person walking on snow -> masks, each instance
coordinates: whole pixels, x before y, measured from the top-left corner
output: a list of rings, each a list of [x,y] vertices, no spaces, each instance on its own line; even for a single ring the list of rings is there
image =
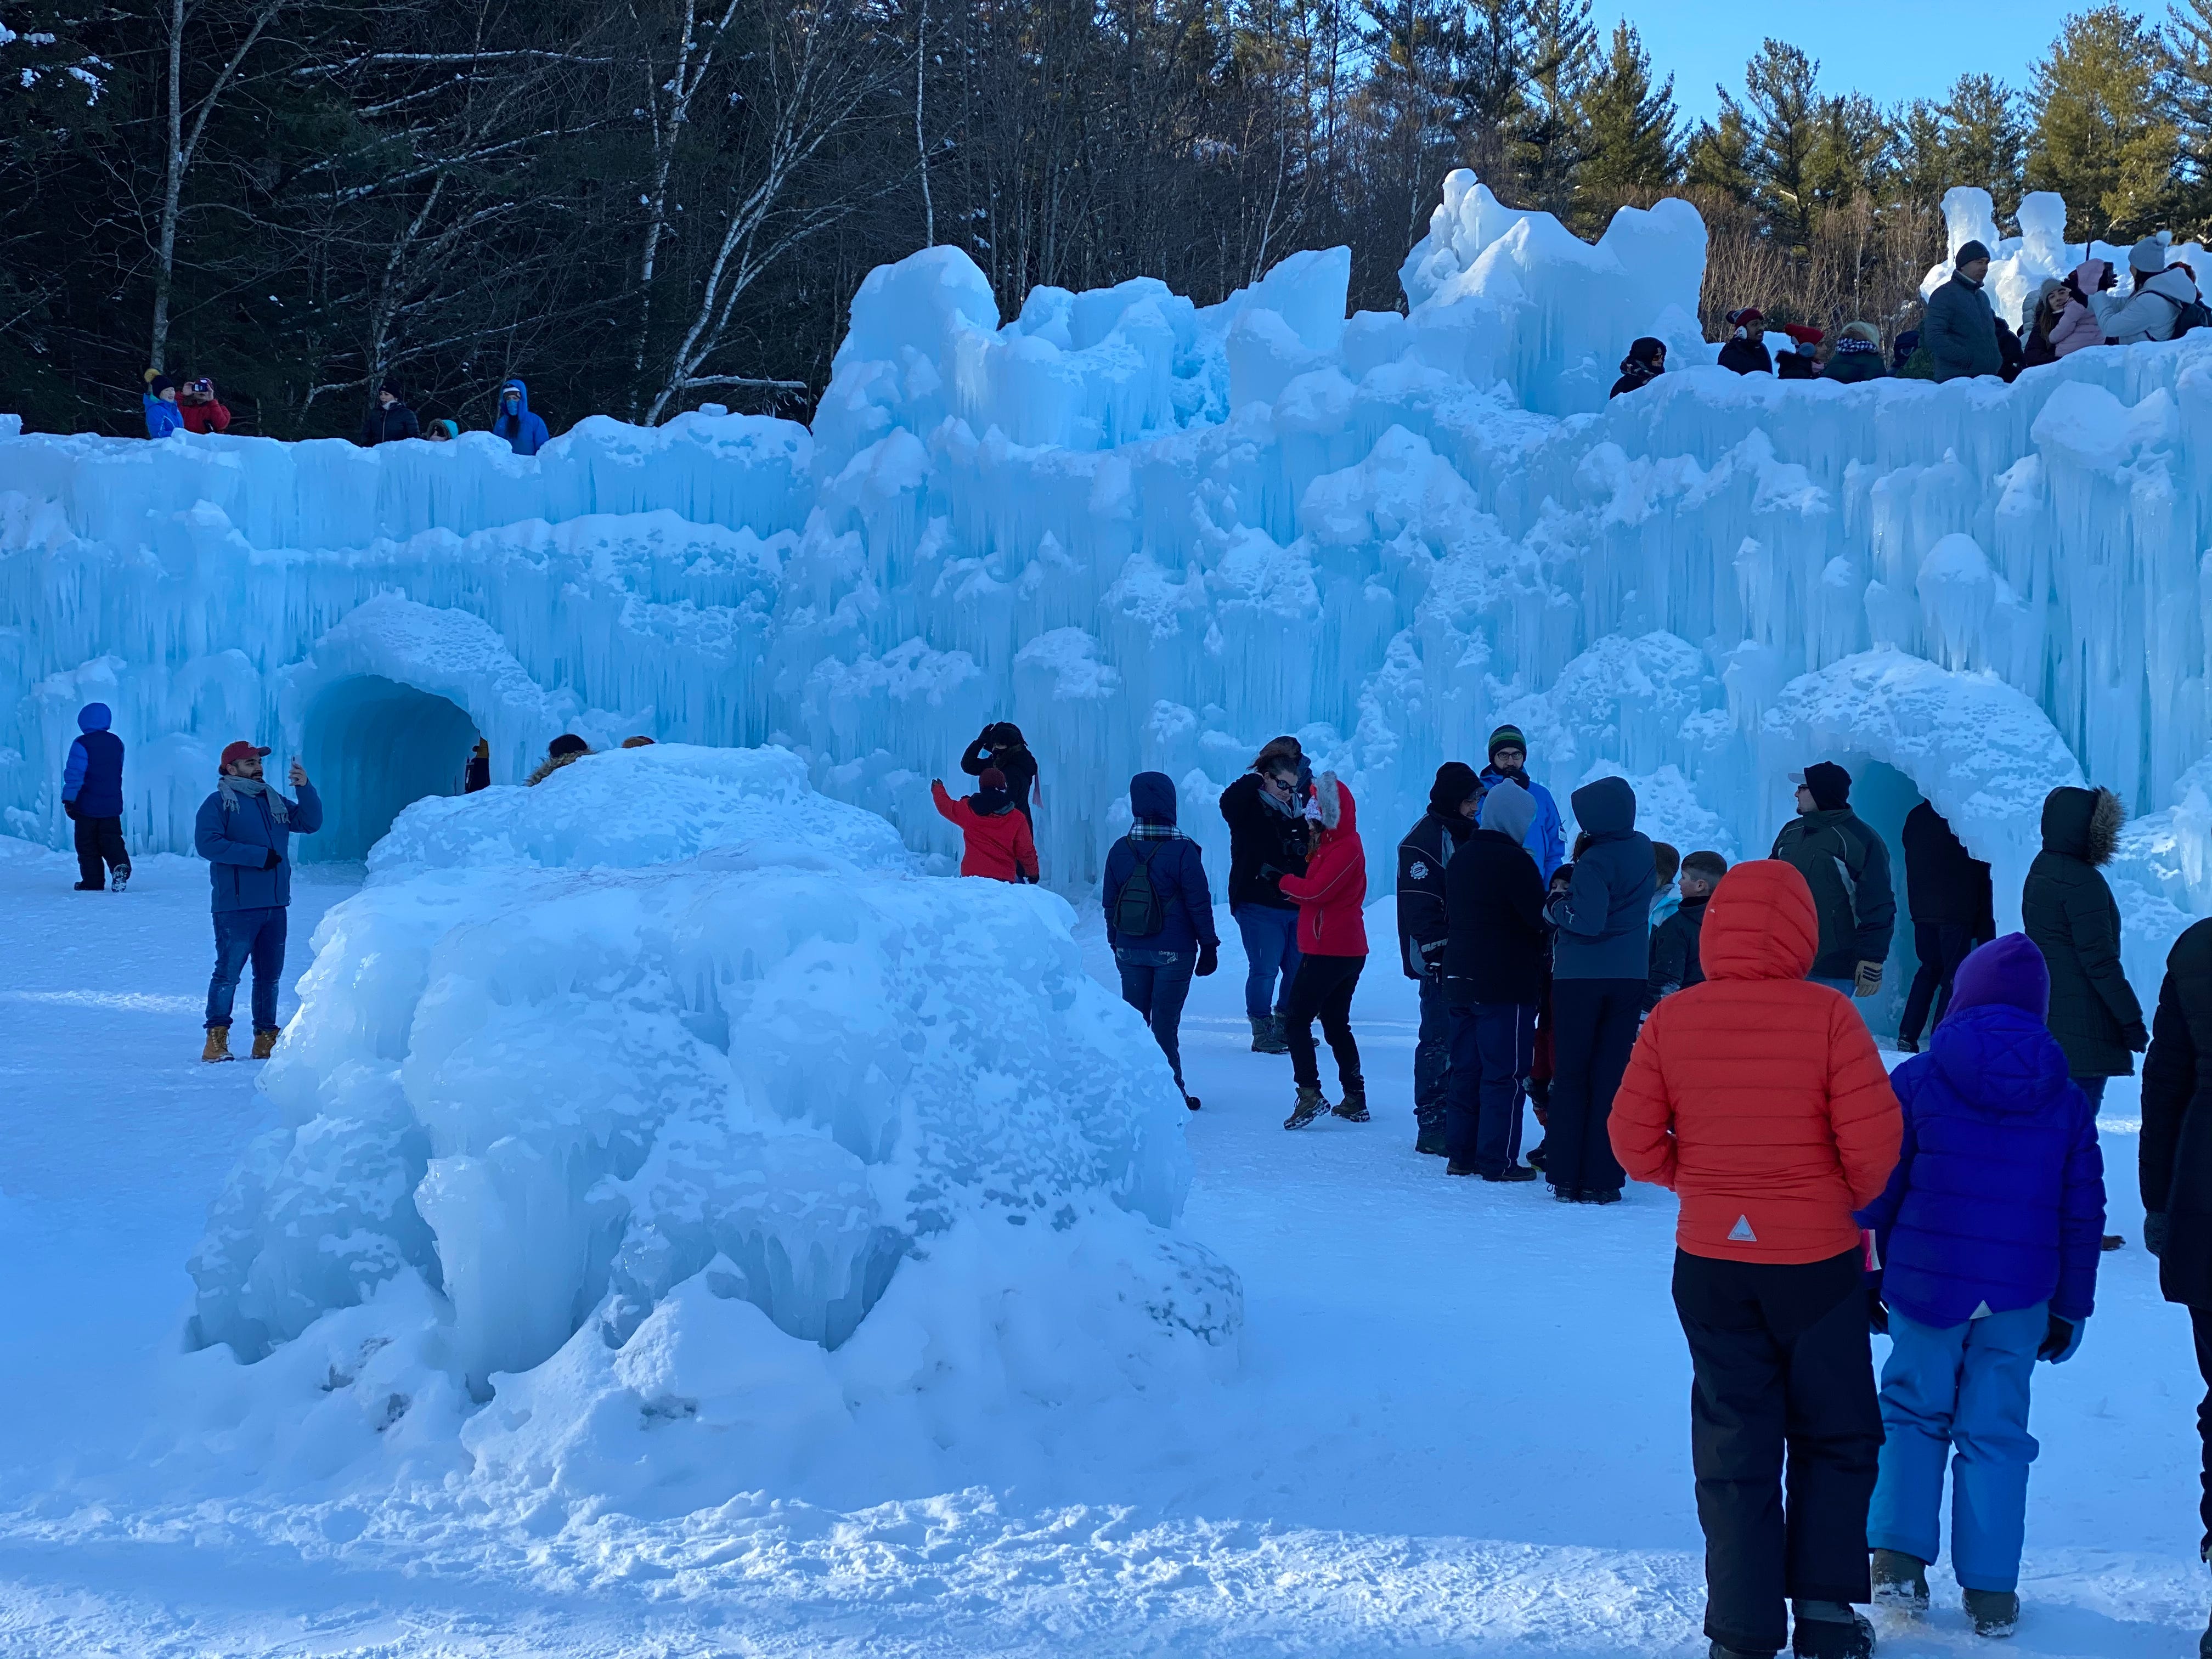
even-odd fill
[[[2039,1449],[2028,1430],[2030,1382],[2037,1358],[2061,1363],[2077,1349],[2093,1302],[2106,1200],[2093,1109],[2067,1074],[2065,1057],[2044,1025],[2051,984],[2042,957],[2025,934],[2014,933],[1972,951],[1958,970],[1950,1012],[1938,1021],[1927,1054],[1904,1061],[1890,1077],[1903,1114],[1899,1160],[1882,1194],[1856,1216],[1873,1237],[1872,1325],[1893,1340],[1879,1395],[1885,1435],[1868,1525],[1875,1601],[1918,1613],[1929,1605],[1925,1569],[1937,1558],[1946,1462],[1953,1471],[1952,1565],[1978,1635],[2006,1638],[2016,1627],[2029,1467]]]
[[[1621,1197],[1623,1175],[1610,1150],[1607,1122],[1637,1033],[1648,983],[1650,906],[1656,885],[1652,843],[1634,828],[1638,804],[1626,779],[1607,776],[1585,785],[1570,798],[1577,818],[1589,842],[1577,854],[1571,884],[1548,908],[1548,918],[1556,927],[1552,985],[1555,1073],[1551,1088],[1544,1170],[1557,1200],[1610,1204]]]
[[[160,440],[185,428],[182,414],[178,404],[176,383],[170,376],[150,369],[145,375],[147,388],[142,398],[149,440]]]
[[[1038,794],[1039,767],[1018,726],[1009,720],[988,724],[961,757],[961,768],[967,775],[980,777],[984,770],[994,767],[1006,777],[1008,790],[1017,807],[1035,830],[1031,799]]]
[[[1999,376],[2004,365],[1994,311],[1984,288],[1990,257],[1988,248],[1978,240],[1968,240],[1959,248],[1953,260],[1953,275],[1929,296],[1919,334],[1919,343],[1933,362],[1935,379],[1939,381],[1972,376]]]
[[[1250,1052],[1284,1054],[1290,1053],[1285,1030],[1288,999],[1299,966],[1297,906],[1279,888],[1282,877],[1305,874],[1312,826],[1304,815],[1301,781],[1305,762],[1296,738],[1285,736],[1266,744],[1248,771],[1224,789],[1218,804],[1231,836],[1231,863],[1227,890],[1232,917],[1237,923],[1248,963],[1244,998],[1252,1034]]]
[[[380,444],[421,437],[418,416],[403,400],[397,382],[388,378],[380,386],[370,411],[365,416],[359,443],[362,447],[375,447]]]
[[[323,824],[323,805],[298,760],[292,761],[289,775],[297,799],[289,799],[264,782],[261,761],[270,750],[240,740],[227,746],[220,757],[218,788],[200,805],[195,822],[195,850],[210,863],[216,959],[206,1004],[204,1062],[232,1060],[227,1044],[236,989],[249,959],[252,968],[252,1011],[254,1026],[253,1059],[268,1059],[279,1036],[277,1000],[285,954],[291,878],[290,836],[316,833]]]
[[[1179,1023],[1194,976],[1209,976],[1217,970],[1218,940],[1200,847],[1176,830],[1177,799],[1173,781],[1162,772],[1144,772],[1132,777],[1129,794],[1133,825],[1108,852],[1103,872],[1103,900],[1109,944],[1118,968],[1123,999],[1144,1018],[1169,1062],[1188,1109],[1197,1111],[1201,1103],[1184,1085],[1179,1045]]]
[[[1647,1013],[1667,996],[1704,981],[1700,951],[1703,920],[1710,897],[1729,870],[1725,859],[1717,853],[1701,849],[1688,855],[1683,862],[1679,880],[1681,898],[1674,914],[1654,928],[1644,1004]]]
[[[1546,787],[1533,781],[1525,771],[1528,754],[1526,738],[1518,726],[1504,724],[1492,732],[1487,748],[1488,763],[1479,779],[1486,792],[1502,779],[1510,779],[1530,793],[1537,813],[1528,830],[1527,845],[1547,884],[1564,860],[1565,845],[1562,820],[1554,799]]]
[[[1450,1016],[1443,983],[1447,937],[1446,872],[1454,857],[1472,836],[1483,791],[1474,769],[1461,762],[1446,762],[1437,771],[1425,811],[1398,844],[1397,910],[1401,968],[1416,983],[1420,1020],[1413,1068],[1418,1152],[1441,1156],[1444,1152],[1445,1077],[1450,1054]]]
[[[72,743],[65,760],[62,798],[65,814],[72,822],[80,877],[75,890],[98,892],[112,884],[113,892],[123,893],[132,872],[122,831],[124,744],[112,732],[112,711],[104,702],[90,702],[80,709],[77,720],[81,733]]]
[[[1326,1109],[1351,1122],[1369,1121],[1359,1055],[1348,1018],[1352,999],[1368,950],[1363,913],[1368,877],[1353,797],[1331,771],[1320,775],[1306,814],[1319,827],[1304,874],[1281,877],[1282,893],[1298,905],[1299,966],[1290,992],[1285,1022],[1297,1091],[1293,1110],[1284,1127],[1302,1129]],[[1317,1017],[1335,1060],[1342,1096],[1332,1109],[1322,1097],[1312,1025]]]
[[[1790,775],[1799,815],[1784,824],[1776,838],[1770,857],[1789,863],[1804,877],[1815,901],[1820,926],[1820,947],[1810,977],[1850,997],[1869,997],[1879,990],[1893,933],[1896,908],[1887,847],[1879,836],[1849,810],[1851,775],[1838,764],[1819,763]]]
[[[959,874],[1030,884],[1039,879],[1039,865],[1028,820],[1015,809],[1004,775],[994,768],[982,772],[976,793],[956,801],[938,779],[932,781],[932,796],[939,814],[961,829],[964,838]]]
[[[1950,996],[1954,973],[1971,951],[1995,936],[1990,869],[1987,863],[1973,859],[1945,820],[1924,799],[1908,814],[1902,830],[1909,908],[1918,966],[1908,994],[1899,1025],[1899,1047],[1908,1054],[1918,1052],[1920,1036],[1930,1016],[1940,1024]]]
[[[1692,1358],[1692,1440],[1699,1521],[1706,1540],[1706,1633],[1714,1659],[1769,1659],[1788,1641],[1801,1659],[1869,1659],[1872,1626],[1852,1606],[1871,1599],[1866,1524],[1883,1431],[1874,1385],[1858,1209],[1881,1194],[1898,1160],[1901,1115],[1872,1036],[1845,1000],[1809,978],[1820,933],[1812,894],[1799,872],[1778,860],[1737,865],[1710,900],[1699,940],[1705,981],[1663,1000],[1643,1027],[1610,1120],[1612,1147],[1632,1177],[1674,1190],[1680,1199],[1673,1293]]]
[[[2212,1563],[2212,919],[2184,930],[2169,953],[2142,1078],[2138,1178],[2145,1214],[2144,1243],[2159,1262],[2160,1289],[2166,1301],[2188,1308],[2197,1363],[2207,1392],[2197,1413],[2202,1451],[2200,1558]],[[2212,1659],[2212,1626],[2199,1644],[2200,1654]]]
[[[545,422],[529,409],[526,385],[520,379],[511,379],[501,385],[499,396],[499,411],[490,428],[492,434],[507,441],[515,454],[533,457],[550,438]]]
[[[1763,342],[1764,313],[1757,307],[1747,307],[1728,313],[1726,319],[1733,331],[1729,340],[1722,344],[1717,361],[1718,366],[1740,374],[1774,372],[1774,362]]]
[[[1522,843],[1536,808],[1528,791],[1503,781],[1481,800],[1480,824],[1445,872],[1449,929],[1443,981],[1450,1018],[1449,1066],[1447,1076],[1447,1174],[1501,1182],[1531,1182],[1538,1172],[1520,1160],[1524,1091],[1534,1061],[1535,1025],[1551,930],[1545,916],[1545,888],[1533,857]]]
[[[2154,236],[2145,236],[2132,246],[2128,258],[2132,286],[2128,298],[2109,305],[2101,320],[2107,343],[2128,344],[2174,338],[2185,312],[2202,304],[2197,286],[2185,269],[2167,264],[2166,246]]]

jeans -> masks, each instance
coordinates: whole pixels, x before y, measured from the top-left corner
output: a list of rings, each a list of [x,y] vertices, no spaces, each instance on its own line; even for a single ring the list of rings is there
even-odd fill
[[[1365,958],[1358,957],[1302,956],[1297,977],[1291,987],[1285,1017],[1285,1036],[1291,1054],[1295,1080],[1300,1087],[1320,1087],[1318,1057],[1311,1027],[1317,1016],[1335,1060],[1340,1084],[1347,1085],[1361,1079],[1361,1060],[1348,1018],[1352,1000]]]
[[[1197,953],[1116,947],[1115,956],[1120,975],[1123,1000],[1143,1016],[1170,1066],[1179,1090],[1183,1082],[1179,1048],[1179,1024],[1197,963]]]
[[[1626,1178],[1612,1152],[1609,1138],[1609,1113],[1639,1029],[1646,980],[1555,978],[1553,986],[1555,1073],[1548,1107],[1546,1175],[1554,1189],[1573,1194],[1620,1192]]]
[[[255,1030],[276,1030],[279,983],[284,965],[288,911],[283,906],[214,913],[216,963],[209,990],[204,1024],[209,1029],[231,1024],[234,995],[247,962],[251,960],[253,975],[251,1005]]]
[[[1932,1013],[1935,1023],[1940,1024],[1948,1006],[1955,972],[1974,945],[1972,930],[1964,924],[1914,922],[1915,951],[1920,963],[1907,995],[1899,1025],[1899,1036],[1917,1043]]]
[[[1291,988],[1302,958],[1297,944],[1297,911],[1263,905],[1249,904],[1232,908],[1249,963],[1244,996],[1248,1018],[1257,1020],[1286,1012]]]
[[[2027,1428],[2031,1376],[2047,1326],[2048,1304],[2040,1302],[2029,1308],[1995,1314],[1945,1329],[1923,1325],[1892,1309],[1889,1323],[1893,1348],[1882,1372],[1880,1401],[1885,1437],[1867,1529],[1868,1547],[1896,1550],[1927,1564],[1938,1556],[1940,1515],[1947,1458],[1952,1474],[1951,1553],[1954,1575],[1965,1589],[1994,1591],[2016,1590],[2023,1541],[2029,1467],[2039,1449]]]
[[[104,886],[107,869],[129,873],[130,861],[123,836],[120,817],[78,817],[74,822],[74,842],[82,882],[90,886]]]
[[[1453,1013],[1440,979],[1424,977],[1418,983],[1419,1025],[1413,1060],[1414,1111],[1417,1123],[1424,1127],[1444,1121],[1447,1114],[1449,1075],[1454,1062],[1452,1044]]]
[[[1523,1088],[1533,1061],[1535,1004],[1480,1003],[1454,1006],[1447,1121],[1449,1156],[1451,1165],[1494,1177],[1518,1162],[1522,1136]]]
[[[1875,1395],[1858,1248],[1825,1261],[1799,1264],[1741,1262],[1676,1253],[1673,1293],[1693,1359],[1692,1448],[1698,1515],[1707,1545],[1705,1635],[1745,1654],[1774,1654],[1788,1644],[1786,1598],[1854,1603],[1871,1599],[1867,1520],[1883,1434]]]

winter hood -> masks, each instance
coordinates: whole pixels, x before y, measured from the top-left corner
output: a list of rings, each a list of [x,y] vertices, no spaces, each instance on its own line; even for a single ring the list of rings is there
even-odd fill
[[[1327,838],[1356,833],[1356,805],[1352,793],[1333,771],[1324,771],[1316,781],[1312,815],[1322,826],[1322,836]]]
[[[2108,789],[2060,787],[2047,795],[2040,820],[2044,850],[2079,859],[2094,866],[2104,866],[2113,856],[2125,817],[2124,808],[2117,795]]]
[[[1819,928],[1817,912],[1806,879],[1792,865],[1775,859],[1738,863],[1722,880],[1707,905],[1699,935],[1699,960],[1707,980],[1802,980],[1808,975],[1817,955]]]
[[[1975,948],[1956,971],[1948,1012],[1954,1014],[1978,1006],[2005,1006],[2026,1012],[2040,1023],[2048,1017],[2050,980],[2047,964],[2039,947],[2023,933],[2014,933]]]
[[[2065,1054],[2044,1024],[2049,1000],[2049,975],[2042,953],[2025,934],[2013,933],[1977,948],[1957,971],[1952,1003],[1929,1041],[1928,1060],[1959,1098],[1994,1116],[2027,1116],[2039,1113],[2071,1085]]]
[[[1136,820],[1174,826],[1177,819],[1177,794],[1173,782],[1166,775],[1154,770],[1134,775],[1130,781],[1129,796],[1133,816]]]
[[[507,393],[511,391],[516,393],[518,398],[517,415],[526,415],[530,410],[526,385],[521,379],[510,379],[501,383],[497,401],[497,416],[503,417],[507,413],[505,400]]]
[[[2155,275],[2138,279],[2141,289],[2168,300],[2178,307],[2189,305],[2198,298],[2198,291],[2185,272],[2177,267],[2170,266]]]
[[[1524,842],[1536,815],[1536,803],[1528,791],[1509,780],[1501,780],[1492,787],[1482,803],[1479,822],[1482,829],[1504,834],[1517,844]]]
[[[1635,829],[1637,804],[1633,788],[1624,777],[1613,776],[1598,779],[1572,792],[1571,804],[1577,824],[1595,839],[1628,833]]]
[[[84,706],[79,712],[77,721],[81,732],[87,733],[108,731],[112,726],[112,710],[103,702],[92,702]]]

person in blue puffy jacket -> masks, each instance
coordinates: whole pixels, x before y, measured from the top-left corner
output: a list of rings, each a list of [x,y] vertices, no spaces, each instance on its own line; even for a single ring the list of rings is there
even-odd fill
[[[1184,1088],[1179,1048],[1179,1022],[1193,978],[1217,971],[1218,940],[1200,848],[1177,830],[1177,796],[1173,781],[1161,772],[1144,772],[1130,780],[1133,828],[1109,850],[1103,872],[1103,900],[1108,937],[1120,974],[1124,1000],[1143,1016],[1168,1060],[1188,1109],[1197,1110],[1201,1103]]]
[[[323,807],[301,763],[294,760],[289,775],[298,798],[289,800],[264,781],[261,761],[270,750],[241,740],[227,745],[221,757],[218,789],[204,801],[196,817],[195,849],[210,862],[216,957],[206,1005],[204,1061],[231,1060],[228,1036],[237,986],[249,959],[252,967],[253,1058],[267,1059],[281,1033],[276,1017],[279,983],[284,965],[291,869],[289,842],[293,833],[313,834],[322,826]]]
[[[550,438],[545,422],[530,410],[526,386],[520,379],[509,379],[501,387],[498,412],[489,429],[496,435],[507,440],[516,454],[533,457]]]
[[[160,440],[185,428],[183,413],[179,405],[176,383],[170,376],[150,370],[146,378],[147,389],[142,397],[149,439]]]
[[[124,744],[112,732],[112,713],[107,705],[95,702],[84,706],[78,714],[79,737],[72,742],[64,766],[62,797],[65,815],[71,818],[80,872],[76,891],[100,891],[112,882],[112,891],[123,892],[132,872],[122,831]]]
[[[1883,1194],[1857,1216],[1872,1235],[1872,1322],[1893,1340],[1880,1391],[1885,1436],[1868,1527],[1876,1601],[1917,1613],[1928,1605],[1925,1565],[1936,1559],[1945,1462],[1953,1462],[1952,1563],[1978,1634],[2007,1637],[2015,1624],[2029,1468],[2039,1448],[2027,1429],[2031,1374],[2038,1357],[2058,1364],[2075,1352],[2093,1304],[2106,1206],[2094,1113],[2045,1024],[2051,981],[2042,953],[2024,933],[2012,933],[1974,950],[1956,972],[1951,1001],[1924,1054],[1905,1061],[1891,1076],[1905,1118],[1899,1161]]]

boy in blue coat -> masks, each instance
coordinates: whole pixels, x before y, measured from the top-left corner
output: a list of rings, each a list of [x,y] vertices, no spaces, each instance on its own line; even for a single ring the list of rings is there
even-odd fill
[[[123,893],[132,872],[122,831],[124,744],[112,732],[112,714],[107,705],[94,702],[82,708],[78,716],[80,736],[73,741],[65,761],[62,796],[64,811],[75,826],[74,841],[81,872],[76,891],[100,891],[112,872],[112,890]]]
[[[1188,1109],[1198,1110],[1201,1102],[1184,1090],[1179,1047],[1179,1022],[1193,977],[1210,975],[1218,967],[1218,940],[1200,847],[1176,829],[1177,798],[1174,783],[1164,773],[1144,772],[1132,777],[1129,795],[1134,823],[1109,851],[1103,872],[1103,900],[1108,937],[1119,971],[1124,1000],[1144,1017],[1169,1063]]]
[[[2051,983],[2043,955],[2025,934],[2013,933],[1974,950],[1958,970],[1949,1007],[1924,1054],[1905,1060],[1891,1076],[1905,1118],[1899,1162],[1884,1193],[1857,1218],[1873,1234],[1880,1278],[1871,1301],[1875,1323],[1893,1339],[1880,1395],[1886,1437],[1868,1524],[1876,1601],[1918,1612],[1929,1604],[1924,1566],[1937,1557],[1945,1461],[1952,1455],[1952,1564],[1978,1635],[2008,1637],[2016,1624],[2028,1469],[2039,1448],[2027,1429],[2031,1373],[2039,1357],[2058,1364],[2074,1354],[2092,1309],[2106,1204],[2094,1109],[2069,1074],[2065,1054],[2045,1026]]]

